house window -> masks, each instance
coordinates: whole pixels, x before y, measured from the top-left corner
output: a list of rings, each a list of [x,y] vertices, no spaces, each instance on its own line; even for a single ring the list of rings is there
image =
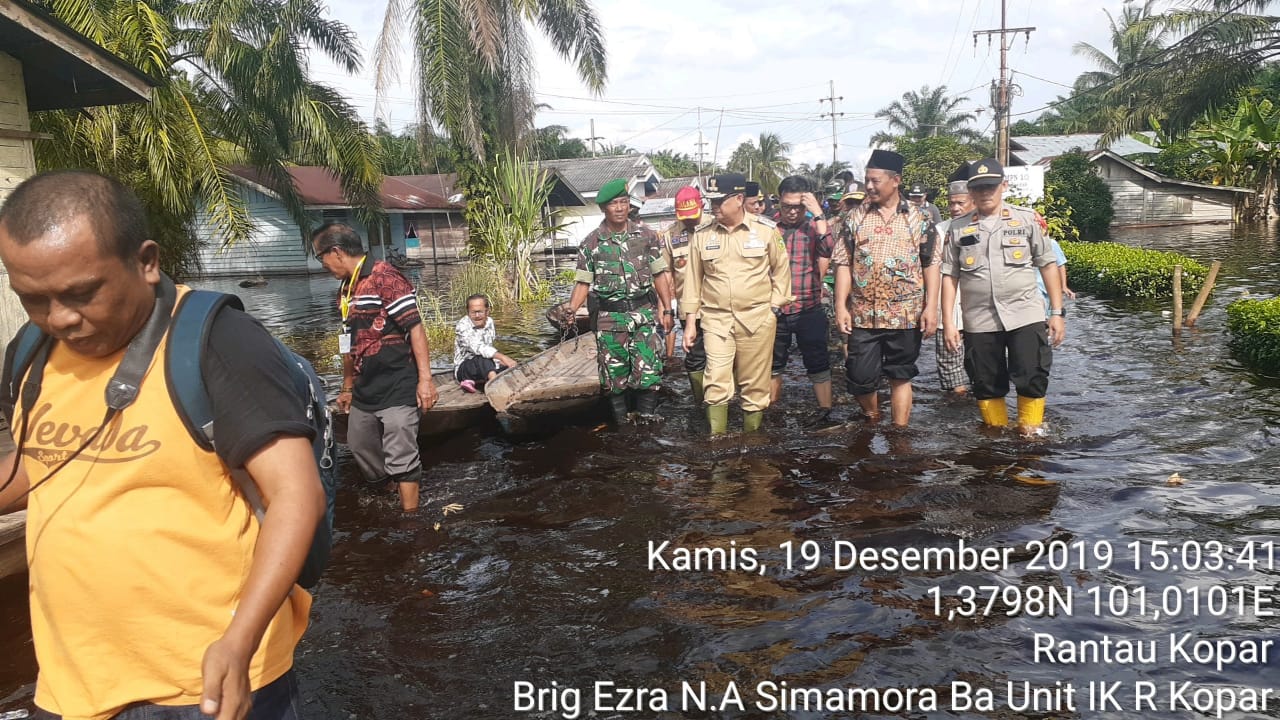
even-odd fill
[[[326,209],[321,211],[322,221],[326,222],[333,221],[345,221],[348,216],[348,211],[344,209]]]
[[[1181,215],[1191,215],[1193,208],[1192,197],[1180,196],[1175,198],[1173,205],[1175,212]]]

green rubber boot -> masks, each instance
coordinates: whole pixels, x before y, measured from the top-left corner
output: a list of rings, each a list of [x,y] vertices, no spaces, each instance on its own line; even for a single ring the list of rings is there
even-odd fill
[[[743,429],[744,433],[749,433],[759,431],[762,425],[764,415],[764,411],[752,411],[743,413]]]
[[[704,398],[704,380],[705,378],[704,371],[690,371],[688,375],[695,405],[699,405],[703,404]]]
[[[728,415],[729,409],[728,405],[710,405],[706,407],[706,412],[711,435],[722,435],[728,432]]]

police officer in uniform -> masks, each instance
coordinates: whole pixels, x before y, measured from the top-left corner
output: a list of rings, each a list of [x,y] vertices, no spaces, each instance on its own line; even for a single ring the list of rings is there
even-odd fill
[[[661,233],[664,255],[669,266],[674,288],[674,297],[679,300],[682,293],[689,260],[690,244],[703,218],[702,196],[697,188],[691,186],[679,189],[675,197],[676,220]],[[704,372],[706,364],[703,336],[699,333],[696,342],[685,352],[685,366],[696,405],[701,406],[703,402]],[[669,343],[674,341],[674,334],[668,334]],[[666,354],[671,355],[671,347]]]
[[[943,263],[942,317],[947,347],[953,351],[961,347],[961,334],[954,321],[953,309],[959,289],[964,329],[965,366],[985,424],[1000,428],[1009,424],[1005,398],[1011,380],[1018,394],[1018,423],[1024,435],[1034,434],[1042,424],[1053,349],[1065,338],[1065,312],[1062,305],[1061,281],[1051,246],[1045,238],[1032,210],[1006,204],[1002,198],[1006,186],[1002,165],[992,157],[975,164],[967,184],[975,210],[952,221]],[[1047,324],[1042,297],[1035,279],[1041,275],[1052,304]]]
[[[575,276],[576,284],[569,302],[568,317],[572,316],[592,292],[598,297],[598,311],[595,319],[598,363],[602,388],[607,393],[614,418],[620,425],[627,420],[629,411],[628,396],[633,397],[635,410],[643,417],[656,416],[657,394],[662,375],[661,342],[656,328],[659,321],[667,332],[671,331],[673,315],[670,277],[659,239],[652,230],[630,220],[631,199],[624,179],[614,179],[600,188],[597,198],[606,218],[580,245]]]
[[[707,361],[705,377],[705,402],[712,435],[727,432],[729,403],[736,385],[740,391],[745,433],[759,429],[770,400],[770,371],[776,324],[775,312],[792,301],[790,259],[774,221],[745,212],[746,177],[735,173],[710,177],[706,190],[716,220],[698,229],[690,248],[689,263],[682,294],[681,311],[686,318],[684,346],[688,351],[701,334],[705,334]]]

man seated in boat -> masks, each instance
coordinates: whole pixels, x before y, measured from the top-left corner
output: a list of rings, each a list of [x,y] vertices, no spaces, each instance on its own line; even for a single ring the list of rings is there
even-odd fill
[[[484,385],[502,371],[516,366],[517,362],[497,350],[493,343],[496,338],[496,326],[489,314],[491,307],[489,299],[484,294],[473,294],[467,300],[467,316],[459,319],[455,326],[454,375],[462,389],[469,393],[475,393],[483,389]]]

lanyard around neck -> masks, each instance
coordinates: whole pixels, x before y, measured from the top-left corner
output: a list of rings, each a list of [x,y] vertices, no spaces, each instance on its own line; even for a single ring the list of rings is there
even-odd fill
[[[346,291],[341,298],[340,305],[342,320],[345,323],[349,317],[350,307],[354,294],[356,284],[364,263],[368,256],[364,255],[356,265],[348,284]]]

